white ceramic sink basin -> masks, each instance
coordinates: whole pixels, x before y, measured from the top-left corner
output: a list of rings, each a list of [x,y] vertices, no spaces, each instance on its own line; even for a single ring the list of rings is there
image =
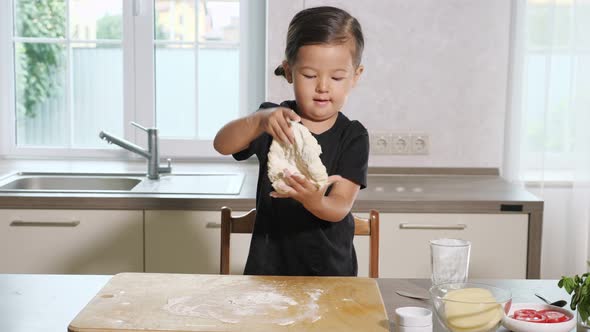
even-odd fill
[[[150,180],[144,174],[134,173],[60,173],[18,172],[0,180],[0,192],[15,192],[19,193],[28,192],[87,192],[106,193],[110,192],[136,194],[188,194],[211,195],[235,195],[240,193],[244,177],[242,173],[205,173],[183,174],[163,174],[159,180]]]

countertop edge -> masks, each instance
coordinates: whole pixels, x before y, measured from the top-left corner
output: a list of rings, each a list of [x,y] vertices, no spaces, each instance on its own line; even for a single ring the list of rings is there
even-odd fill
[[[5,209],[76,209],[91,210],[96,209],[131,210],[218,210],[223,206],[230,206],[235,210],[255,208],[255,198],[205,198],[201,197],[189,198],[143,197],[118,197],[74,196],[70,197],[66,196],[55,197],[49,196],[21,196],[4,196],[0,201],[0,208]],[[543,201],[446,201],[442,200],[432,201],[423,200],[417,201],[365,200],[356,200],[352,210],[361,212],[376,209],[381,212],[412,213],[519,213],[543,212]],[[504,204],[523,207],[517,211],[502,211],[501,208]]]

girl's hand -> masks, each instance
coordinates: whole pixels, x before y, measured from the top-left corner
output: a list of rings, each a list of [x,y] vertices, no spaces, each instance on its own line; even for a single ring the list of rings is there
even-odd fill
[[[294,144],[295,141],[292,130],[290,127],[290,121],[301,121],[301,118],[291,109],[283,107],[274,108],[259,112],[261,117],[260,121],[260,125],[264,131],[271,135],[274,139],[286,144]]]
[[[300,175],[292,174],[286,169],[284,171],[285,176],[284,181],[289,187],[283,189],[288,193],[282,194],[274,191],[270,193],[270,196],[274,198],[292,198],[303,204],[303,206],[309,209],[313,206],[321,201],[324,196],[326,191],[331,184],[343,179],[338,175],[333,175],[328,177],[327,184],[320,188],[317,188],[316,185],[311,182],[306,178]]]

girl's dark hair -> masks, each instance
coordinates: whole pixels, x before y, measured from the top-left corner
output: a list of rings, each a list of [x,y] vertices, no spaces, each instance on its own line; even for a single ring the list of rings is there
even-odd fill
[[[355,67],[360,64],[364,45],[364,40],[361,27],[357,19],[352,16],[347,12],[338,8],[326,6],[305,9],[296,14],[291,21],[289,25],[285,53],[285,57],[288,63],[291,64],[295,62],[299,48],[306,45],[329,44],[343,44],[354,38],[355,49],[352,54]],[[281,64],[274,71],[275,75],[280,76],[286,76],[283,68]]]

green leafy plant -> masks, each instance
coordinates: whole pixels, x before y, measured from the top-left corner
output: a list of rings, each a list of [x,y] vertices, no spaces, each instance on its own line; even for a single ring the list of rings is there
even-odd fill
[[[582,276],[576,275],[572,277],[562,276],[558,283],[558,286],[565,289],[567,293],[571,295],[573,293],[571,300],[570,306],[572,310],[577,310],[583,322],[586,322],[590,315],[590,277],[589,279],[590,273],[584,273]]]
[[[17,104],[18,113],[33,119],[41,109],[42,105],[58,94],[63,86],[65,59],[67,49],[62,43],[40,42],[20,42],[15,44],[15,56],[17,60],[16,76]],[[16,37],[62,39],[66,38],[66,0],[15,0]],[[101,39],[120,39],[122,28],[121,17],[105,15],[97,21],[97,27],[96,38]]]
[[[117,15],[106,15],[97,20],[96,35],[97,39],[121,39],[122,33],[122,23],[121,16]]]
[[[60,70],[63,46],[53,43],[27,43],[16,44],[16,52],[21,68],[17,68],[17,90],[22,94],[22,100],[18,100],[18,110],[29,117],[35,117],[37,107],[53,96],[60,83],[55,77],[56,72]],[[65,10],[66,6],[64,0],[39,1],[35,0],[17,0],[16,7],[17,35],[23,37],[60,38],[65,37]]]

